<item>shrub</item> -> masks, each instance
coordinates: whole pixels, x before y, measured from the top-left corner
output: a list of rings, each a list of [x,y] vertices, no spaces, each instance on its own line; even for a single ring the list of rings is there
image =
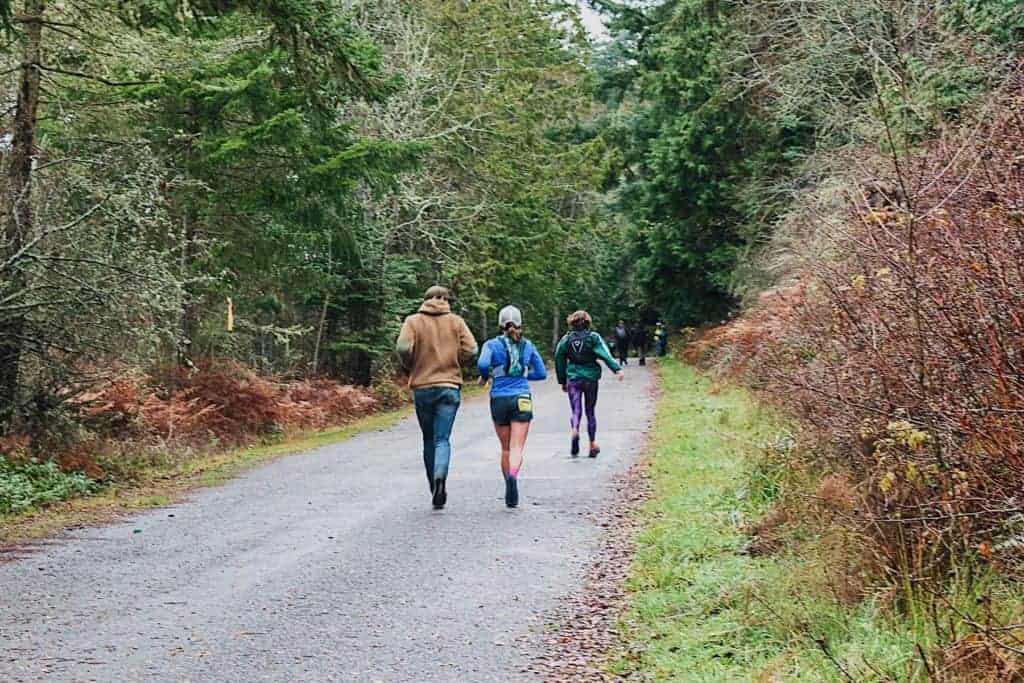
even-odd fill
[[[137,440],[154,439],[186,445],[201,445],[209,442],[238,443],[288,430],[318,429],[340,424],[375,411],[382,403],[373,391],[324,379],[286,381],[261,376],[239,363],[200,361],[194,369],[176,367],[166,368],[150,377],[137,373],[127,373],[98,385],[77,400],[80,416],[96,433],[108,437],[132,437]]]
[[[840,229],[828,227],[831,257],[811,260],[791,283],[766,293],[746,316],[694,344],[688,354],[744,377],[811,424],[826,446],[820,450],[823,469],[848,472],[857,486],[860,526],[875,539],[887,570],[904,579],[940,577],[984,563],[1008,572],[1024,567],[1024,318],[1024,87],[1024,77],[1019,77],[984,120],[958,134],[948,134],[909,157],[899,159],[893,177],[850,189],[847,219]],[[807,233],[814,232],[816,218],[809,215]]]
[[[78,472],[64,473],[55,462],[38,462],[34,460],[19,463],[0,456],[0,515],[18,512],[29,508],[43,506],[78,495],[84,495],[94,491],[98,485],[84,474]]]

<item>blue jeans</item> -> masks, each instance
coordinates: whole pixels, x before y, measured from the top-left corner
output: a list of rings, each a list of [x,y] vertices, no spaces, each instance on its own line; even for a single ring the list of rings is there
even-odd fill
[[[423,460],[428,481],[432,483],[435,479],[447,477],[451,453],[450,437],[453,425],[461,400],[461,390],[449,387],[428,387],[414,390],[414,398],[416,413],[423,436]]]

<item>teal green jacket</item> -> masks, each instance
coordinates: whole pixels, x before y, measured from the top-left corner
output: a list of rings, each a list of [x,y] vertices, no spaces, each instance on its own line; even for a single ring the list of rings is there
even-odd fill
[[[564,385],[568,380],[599,380],[602,374],[602,368],[596,360],[588,363],[578,364],[569,360],[567,352],[569,335],[567,332],[558,343],[555,353],[555,362],[557,378],[560,385]],[[607,345],[598,333],[591,331],[587,339],[586,343],[596,356],[607,365],[609,369],[616,373],[620,371],[621,367],[613,358]]]

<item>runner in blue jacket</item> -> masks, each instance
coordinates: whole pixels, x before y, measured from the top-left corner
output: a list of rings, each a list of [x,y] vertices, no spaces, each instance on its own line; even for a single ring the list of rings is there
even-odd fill
[[[547,376],[545,365],[533,343],[522,337],[522,314],[515,306],[506,306],[499,312],[499,325],[502,333],[484,344],[478,360],[478,367],[482,384],[492,377],[490,407],[495,430],[501,445],[501,468],[506,484],[505,503],[510,508],[518,507],[518,474],[523,462],[523,452],[533,414],[533,407],[529,381],[545,380]]]

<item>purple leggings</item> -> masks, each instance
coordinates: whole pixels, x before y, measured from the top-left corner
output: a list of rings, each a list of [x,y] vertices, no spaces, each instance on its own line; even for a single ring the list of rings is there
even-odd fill
[[[581,416],[584,405],[586,410],[588,435],[591,442],[595,441],[597,425],[595,411],[598,395],[598,381],[586,380],[569,380],[567,384],[568,393],[571,410],[571,416],[570,423],[573,430],[578,432],[581,420]]]

